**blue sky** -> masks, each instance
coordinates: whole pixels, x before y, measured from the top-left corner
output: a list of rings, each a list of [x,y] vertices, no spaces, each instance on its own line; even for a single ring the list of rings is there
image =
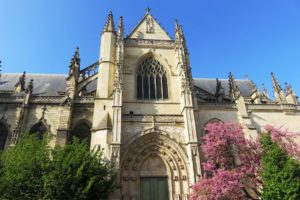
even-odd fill
[[[300,95],[300,0],[188,0],[182,1],[164,0],[48,0],[0,0],[0,56],[4,72],[21,72],[25,70],[32,73],[67,73],[69,61],[76,47],[79,46],[82,66],[86,66],[96,61],[99,56],[99,47],[100,35],[108,13],[111,9],[114,15],[116,22],[121,14],[124,18],[125,30],[127,35],[145,14],[145,7],[150,6],[153,15],[172,36],[174,35],[174,19],[178,19],[184,29],[190,53],[194,77],[213,78],[227,78],[229,72],[233,72],[236,78],[244,78],[246,74],[261,88],[261,83],[265,82],[271,94],[271,85],[270,72],[274,71],[283,87],[285,81],[291,83],[295,91]]]

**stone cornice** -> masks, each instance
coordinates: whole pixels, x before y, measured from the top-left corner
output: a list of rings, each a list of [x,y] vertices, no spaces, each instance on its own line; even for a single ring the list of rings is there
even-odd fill
[[[237,108],[235,103],[203,103],[205,102],[201,103],[203,102],[199,103],[198,102],[199,110],[204,109],[227,109],[236,110]]]
[[[145,47],[160,48],[173,49],[175,48],[175,44],[174,41],[170,40],[157,40],[139,39],[131,39],[127,38],[126,40],[125,38],[125,47]]]
[[[299,106],[292,104],[248,104],[247,107],[247,109],[252,111],[255,110],[272,111],[300,111],[300,106]]]
[[[124,114],[122,118],[122,121],[125,122],[135,122],[152,123],[184,123],[184,120],[182,115],[136,115]]]

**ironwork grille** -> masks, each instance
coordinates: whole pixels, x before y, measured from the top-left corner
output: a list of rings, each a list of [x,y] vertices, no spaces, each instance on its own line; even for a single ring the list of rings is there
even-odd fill
[[[147,100],[163,100],[168,99],[168,92],[167,81],[166,72],[160,62],[153,58],[154,57],[150,57],[146,59],[139,65],[137,72],[137,97],[138,99]]]

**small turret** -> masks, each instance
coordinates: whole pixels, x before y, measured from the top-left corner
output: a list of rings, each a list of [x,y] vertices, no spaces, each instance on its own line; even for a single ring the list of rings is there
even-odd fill
[[[102,98],[108,98],[112,96],[114,84],[114,73],[115,69],[116,53],[116,46],[117,34],[116,36],[114,21],[112,12],[109,12],[108,17],[101,36],[100,53],[99,64],[99,68],[97,89],[96,96]]]

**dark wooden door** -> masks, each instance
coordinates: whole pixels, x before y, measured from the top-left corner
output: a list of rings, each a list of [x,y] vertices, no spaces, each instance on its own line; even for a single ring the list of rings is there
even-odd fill
[[[143,177],[145,178],[141,178],[141,183],[140,192],[141,200],[169,200],[169,196],[168,185],[167,177]]]

